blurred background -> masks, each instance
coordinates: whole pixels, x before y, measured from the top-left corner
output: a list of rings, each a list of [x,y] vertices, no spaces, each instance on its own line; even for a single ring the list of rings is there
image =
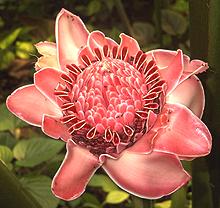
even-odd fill
[[[113,207],[118,208],[148,207],[161,208],[188,208],[192,207],[192,191],[191,183],[172,195],[153,202],[145,200],[144,205],[135,197],[121,190],[100,170],[97,173],[92,179],[88,186],[86,191],[79,199],[69,202],[65,202],[54,197],[50,190],[51,180],[63,159],[65,152],[65,147],[64,143],[50,139],[43,135],[39,128],[32,127],[16,118],[6,109],[5,102],[8,95],[14,90],[19,87],[33,82],[34,64],[40,56],[33,45],[41,41],[55,41],[54,30],[55,18],[62,7],[80,16],[90,31],[97,30],[101,30],[108,36],[119,42],[119,34],[123,32],[132,36],[138,41],[143,51],[146,51],[157,48],[176,49],[181,48],[185,54],[189,54],[189,2],[185,0],[89,0],[46,0],[42,1],[30,0],[0,0],[0,105],[0,159],[7,167],[12,172],[16,175],[22,186],[42,208],[83,208],[109,208]],[[184,166],[190,171],[189,162]]]

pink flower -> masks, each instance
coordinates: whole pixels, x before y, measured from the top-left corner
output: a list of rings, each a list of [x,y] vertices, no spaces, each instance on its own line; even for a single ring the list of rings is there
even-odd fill
[[[56,18],[56,43],[40,42],[36,46],[41,56],[36,64],[36,72],[34,76],[34,83],[20,88],[13,92],[7,99],[7,105],[11,112],[23,120],[33,125],[41,127],[44,133],[53,138],[62,140],[67,143],[67,154],[52,183],[52,191],[56,196],[65,200],[71,200],[80,196],[84,191],[89,180],[97,169],[101,166],[112,179],[116,183],[122,188],[135,195],[145,198],[158,198],[173,192],[190,180],[190,176],[184,170],[180,162],[181,159],[191,159],[206,155],[211,151],[211,136],[205,124],[200,120],[204,106],[204,93],[201,83],[195,75],[204,71],[208,68],[207,64],[199,60],[191,60],[180,51],[155,50],[145,53],[141,51],[135,39],[124,34],[120,35],[121,41],[119,45],[111,39],[106,37],[102,32],[96,31],[89,33],[80,18],[63,9]]]

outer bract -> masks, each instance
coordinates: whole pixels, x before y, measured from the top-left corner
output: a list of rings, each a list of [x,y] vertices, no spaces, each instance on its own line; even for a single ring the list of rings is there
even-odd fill
[[[120,35],[121,41],[119,45],[99,31],[89,33],[80,18],[62,8],[56,19],[56,43],[42,42],[35,45],[41,55],[36,64],[36,72],[34,76],[34,84],[29,85],[19,88],[8,97],[7,105],[11,112],[23,120],[33,125],[41,127],[45,134],[55,139],[61,139],[66,142],[67,152],[66,156],[52,183],[52,191],[56,196],[65,200],[73,200],[80,196],[84,191],[89,180],[97,169],[102,166],[109,176],[123,189],[135,195],[145,198],[158,198],[173,192],[185,184],[190,178],[181,165],[180,159],[191,159],[206,155],[211,151],[211,136],[205,124],[200,120],[204,106],[204,93],[201,83],[195,75],[204,71],[208,68],[207,64],[199,60],[191,60],[180,51],[155,50],[145,53],[141,51],[136,40],[124,34]]]

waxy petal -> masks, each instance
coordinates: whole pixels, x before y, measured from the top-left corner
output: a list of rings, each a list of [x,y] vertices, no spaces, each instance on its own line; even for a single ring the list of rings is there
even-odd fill
[[[36,44],[35,45],[36,48],[39,54],[40,53],[41,55],[48,56],[56,56],[57,54],[56,44],[52,42],[44,41],[45,42],[40,42]]]
[[[22,87],[21,87],[14,91],[7,99],[6,103],[9,110],[18,117],[23,120],[30,124],[37,126],[41,126],[43,114],[46,114],[54,116],[61,116],[62,114],[60,110],[57,105],[55,105],[47,98],[33,85],[27,85]]]
[[[35,64],[35,68],[36,70],[40,70],[41,68],[48,67],[52,67],[57,69],[58,71],[59,69],[57,58],[57,53],[56,44],[52,42],[44,41],[45,42],[40,42],[36,44],[35,45],[36,48],[39,54],[40,53],[42,55],[37,61]]]
[[[190,77],[180,84],[174,89],[166,99],[168,103],[179,103],[184,105],[189,108],[192,112],[200,118],[201,118],[204,109],[205,101],[204,91],[201,83],[197,77],[196,76],[192,76]]]
[[[89,46],[92,52],[93,51],[94,51],[95,48],[99,48],[102,52],[102,49],[104,45],[108,45],[108,42],[104,34],[105,33],[103,33],[99,31],[94,31],[90,33],[88,39],[88,43],[87,43]]]
[[[157,50],[152,50],[145,53],[147,56],[147,58],[149,61],[153,59],[156,63],[159,68],[161,69],[165,68],[170,65],[173,61],[175,57],[177,54],[177,52],[175,51],[160,49],[155,49]]]
[[[82,66],[86,67],[88,65],[83,61],[82,57],[83,59],[83,56],[86,56],[87,60],[88,58],[89,63],[90,63],[95,60],[94,54],[92,52],[89,48],[88,46],[84,46],[86,47],[82,48],[82,50],[80,50],[78,58],[78,63]]]
[[[211,147],[211,136],[209,131],[205,124],[187,108],[183,105],[179,104],[166,104],[163,109],[163,111],[160,115],[155,126],[159,126],[162,127],[158,130],[158,134],[154,141],[154,149],[161,151],[170,153],[175,154],[182,157],[197,157],[206,155],[210,153]]]
[[[67,130],[68,128],[64,125],[61,123],[60,118],[61,117],[57,117],[45,115],[43,117],[42,127],[42,131],[47,135],[55,139],[63,139],[61,140],[65,141],[69,140],[72,137]]]
[[[186,62],[184,62],[184,73],[180,80],[180,84],[181,83],[185,80],[192,76],[193,75],[201,73],[205,71],[209,68],[208,64],[202,61],[198,60],[192,60],[191,62],[188,56],[188,61]]]
[[[60,66],[62,70],[65,70],[65,66],[66,64],[77,63],[78,55],[79,50],[86,45],[88,36],[89,33],[81,19],[79,17],[64,9],[62,9],[58,15],[56,21],[56,40],[58,53],[59,61]]]
[[[152,151],[154,138],[157,136],[157,132],[151,131],[149,131],[140,138],[134,143],[135,144],[126,150],[130,152],[143,153],[150,153]]]
[[[177,54],[173,59],[171,63],[167,67],[160,70],[161,78],[165,80],[167,84],[167,89],[166,93],[169,94],[178,84],[179,80],[183,73],[183,55],[181,50],[178,50]]]
[[[56,56],[40,56],[42,57],[38,58],[37,62],[35,63],[35,67],[36,71],[37,71],[43,68],[50,67],[54,68],[58,70],[59,70],[59,68],[57,58]]]
[[[165,153],[157,152],[153,152],[149,154],[138,154],[124,151],[119,159],[113,159],[107,158],[107,159],[103,166],[104,169],[111,178],[116,183],[123,189],[131,193],[140,197],[153,199],[161,197],[172,193],[185,184],[190,178],[190,177],[183,169],[178,159],[173,155]]]
[[[152,50],[148,52],[146,52],[147,58],[149,61],[153,59],[155,60],[157,65],[160,69],[165,68],[170,65],[170,63],[175,59],[173,58],[177,55],[177,51],[166,50],[162,49],[155,49],[157,50]],[[190,58],[186,55],[184,53],[183,57],[184,67],[184,72],[187,77],[185,75],[183,78],[187,78],[192,75],[195,74],[201,73],[207,70],[208,68],[208,64],[200,60],[194,60],[190,61]],[[182,80],[182,78],[180,79]]]
[[[39,91],[47,97],[53,102],[55,102],[55,97],[54,93],[55,89],[59,83],[64,84],[64,82],[61,78],[61,76],[63,73],[64,72],[51,68],[45,68],[40,70],[34,74],[34,81],[35,85]]]
[[[75,145],[70,139],[67,143],[67,152],[64,160],[62,164],[54,178],[52,184],[52,192],[58,197],[64,200],[71,200],[75,199],[81,195],[84,191],[87,184],[95,172],[100,166],[99,160],[87,150]]]
[[[135,56],[140,49],[138,42],[133,38],[123,33],[120,34],[121,41],[119,47],[119,51],[120,51],[125,47],[127,47],[129,52],[129,55],[133,57],[135,57]]]
[[[91,50],[92,51],[94,52],[94,49],[97,48],[102,52],[104,46],[106,45],[108,46],[110,50],[115,46],[118,46],[118,44],[113,40],[111,38],[105,37],[104,33],[103,33],[99,31],[94,31],[90,33],[88,39],[88,43],[87,43]]]

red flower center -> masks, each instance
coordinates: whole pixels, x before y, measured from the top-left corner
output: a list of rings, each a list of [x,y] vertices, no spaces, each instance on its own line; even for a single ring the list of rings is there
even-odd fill
[[[69,133],[72,135],[72,139],[75,143],[88,149],[95,155],[106,154],[118,154],[124,149],[130,146],[149,130],[155,121],[158,113],[160,112],[164,102],[166,82],[161,78],[154,60],[147,62],[145,54],[140,50],[135,57],[129,57],[129,52],[126,47],[122,49],[121,56],[117,55],[117,47],[114,47],[111,52],[107,53],[109,50],[108,46],[103,46],[103,53],[97,48],[95,52],[94,60],[92,61],[85,55],[80,56],[85,66],[67,65],[68,74],[62,74],[61,78],[65,81],[65,85],[59,84],[55,91],[58,103],[60,104],[63,112],[63,116],[61,120],[68,128]]]

